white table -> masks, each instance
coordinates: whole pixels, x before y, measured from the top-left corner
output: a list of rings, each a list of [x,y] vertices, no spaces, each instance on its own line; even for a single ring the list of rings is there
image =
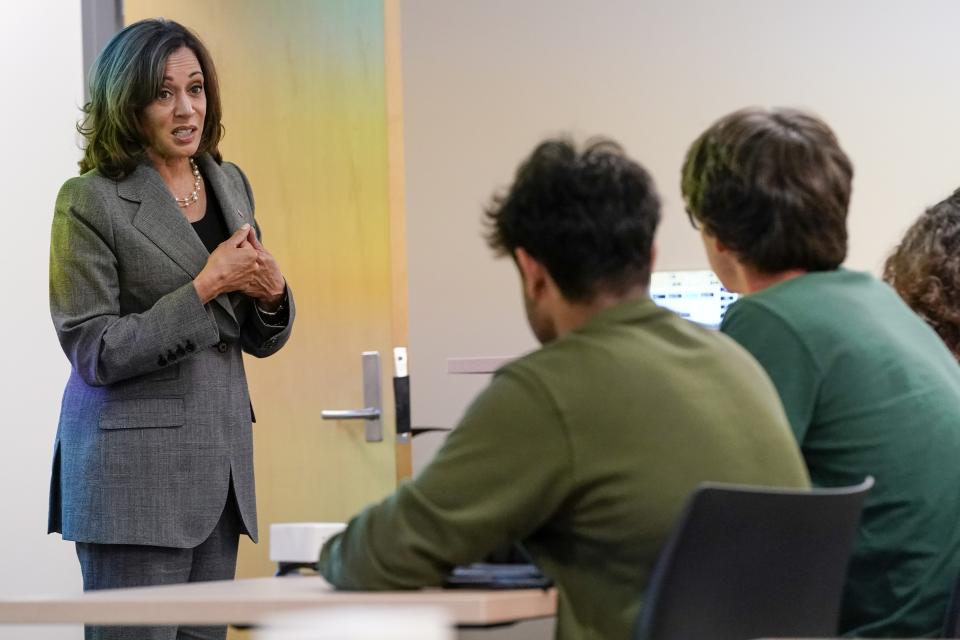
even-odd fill
[[[379,592],[355,592],[335,591],[319,576],[288,576],[185,584],[6,598],[0,601],[0,624],[45,624],[78,623],[104,625],[226,624],[255,625],[279,612],[331,606],[373,606],[406,605],[435,606],[445,609],[458,625],[491,625],[553,616],[556,611],[556,591],[535,589],[491,591],[430,589],[417,591]]]

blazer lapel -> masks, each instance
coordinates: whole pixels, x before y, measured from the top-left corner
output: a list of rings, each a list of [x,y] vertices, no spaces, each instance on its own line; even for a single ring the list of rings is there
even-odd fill
[[[238,192],[221,167],[210,155],[205,153],[196,158],[207,185],[212,188],[213,194],[218,202],[229,234],[233,234],[245,223],[252,223],[245,196]],[[238,293],[220,295],[217,300],[229,313],[236,320],[236,316],[234,306],[239,304],[243,299],[242,295]]]
[[[132,224],[187,273],[191,278],[195,278],[204,267],[209,256],[208,251],[180,210],[159,174],[145,161],[126,179],[118,183],[118,196],[141,204]],[[215,299],[236,323],[233,307],[225,293]],[[228,228],[230,223],[225,214]],[[215,187],[216,196],[220,197]]]
[[[223,170],[213,159],[209,154],[204,154],[196,158],[208,185],[212,187],[215,196],[220,205],[229,234],[233,233],[246,222],[252,224],[250,212],[244,196],[236,191]]]
[[[182,214],[158,173],[146,163],[142,163],[128,178],[117,184],[118,195],[127,200],[141,203],[133,222],[134,226],[193,278],[203,269],[208,256],[208,252],[186,219]]]

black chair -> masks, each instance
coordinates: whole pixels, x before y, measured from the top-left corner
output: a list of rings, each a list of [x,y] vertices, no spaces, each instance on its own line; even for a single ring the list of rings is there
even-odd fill
[[[827,489],[793,490],[704,483],[694,493],[653,568],[646,598],[633,635],[634,640],[744,640],[763,637],[828,637],[836,635],[840,603],[849,558],[866,495],[874,484],[872,476],[857,486]]]

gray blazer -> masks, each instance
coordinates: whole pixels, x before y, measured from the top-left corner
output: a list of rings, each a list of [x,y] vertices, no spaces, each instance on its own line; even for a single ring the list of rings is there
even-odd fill
[[[257,535],[252,448],[252,411],[241,351],[263,358],[279,350],[289,337],[294,315],[293,297],[288,287],[289,320],[284,328],[266,325],[251,299],[239,293],[224,294],[203,306],[191,281],[205,265],[209,253],[175,203],[159,174],[149,164],[143,164],[119,183],[92,171],[67,181],[58,195],[52,229],[50,275],[50,302],[53,324],[72,369],[64,394],[54,452],[48,532],[61,532],[67,540],[112,544],[134,544],[189,548],[205,540],[217,523],[226,503],[231,479],[245,530],[255,542]],[[246,222],[255,226],[253,194],[244,174],[230,162],[219,165],[206,154],[197,160],[221,207],[230,233]]]

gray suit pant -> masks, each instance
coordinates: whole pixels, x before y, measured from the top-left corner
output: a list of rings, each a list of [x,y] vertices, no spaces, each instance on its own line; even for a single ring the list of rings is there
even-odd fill
[[[234,578],[239,537],[243,529],[231,487],[229,498],[220,520],[208,538],[196,547],[187,549],[149,546],[84,543],[75,543],[81,567],[84,591],[102,589],[171,584],[230,579]],[[85,640],[225,640],[226,626],[163,626],[159,627],[139,626],[89,626],[85,626]]]

